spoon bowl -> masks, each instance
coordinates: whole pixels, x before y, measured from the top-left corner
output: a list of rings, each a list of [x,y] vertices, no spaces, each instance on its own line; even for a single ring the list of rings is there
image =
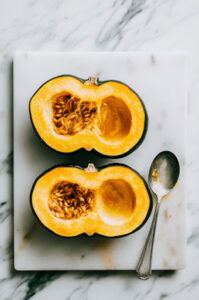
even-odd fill
[[[155,193],[158,198],[165,196],[175,185],[178,179],[180,171],[180,168],[179,163],[177,158],[172,152],[168,151],[164,151],[160,153],[159,153],[154,159],[151,165],[149,172],[148,180],[150,188]]]

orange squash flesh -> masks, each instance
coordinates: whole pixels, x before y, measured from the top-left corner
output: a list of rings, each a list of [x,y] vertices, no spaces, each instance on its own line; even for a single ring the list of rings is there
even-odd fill
[[[59,166],[52,169],[38,178],[33,187],[31,197],[31,204],[36,215],[42,224],[50,230],[61,236],[68,237],[76,236],[85,233],[88,235],[98,234],[109,237],[113,237],[125,235],[131,233],[141,227],[144,223],[149,215],[151,206],[151,197],[144,181],[138,173],[131,169],[123,165],[112,165],[99,170],[101,171],[94,170],[90,171],[81,169],[74,167]],[[54,191],[61,181],[62,185],[62,190]],[[66,191],[64,197],[60,196],[63,191],[63,182],[65,185]],[[85,201],[85,197],[91,200],[90,205]],[[76,203],[79,201],[80,209]],[[57,199],[51,197],[54,190],[53,196]],[[61,208],[56,206],[61,205]]]
[[[146,123],[147,119],[145,110],[141,101],[137,94],[127,86],[122,83],[114,81],[108,81],[100,84],[92,81],[84,81],[72,76],[61,76],[52,79],[45,83],[32,97],[30,103],[30,114],[33,125],[41,139],[49,146],[57,151],[65,153],[73,152],[81,148],[88,150],[94,149],[101,154],[109,156],[119,156],[124,154],[134,148],[143,137],[146,127]]]

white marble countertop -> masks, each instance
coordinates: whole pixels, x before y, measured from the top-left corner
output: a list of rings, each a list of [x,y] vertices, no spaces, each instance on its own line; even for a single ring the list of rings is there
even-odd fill
[[[105,299],[124,300],[129,299],[136,300],[147,299],[151,300],[162,299],[197,299],[199,292],[199,262],[198,258],[199,244],[199,220],[198,183],[199,171],[198,150],[199,140],[198,136],[199,120],[198,116],[199,102],[199,37],[198,33],[199,19],[199,2],[195,0],[134,0],[110,0],[104,1],[90,0],[82,1],[78,0],[68,1],[55,0],[29,1],[23,1],[1,0],[0,5],[0,136],[0,258],[0,299],[72,299],[86,299],[91,300]],[[189,56],[188,81],[188,143],[187,152],[188,156],[187,167],[187,267],[183,270],[175,272],[167,271],[161,271],[155,272],[150,280],[144,282],[137,279],[134,272],[16,272],[13,267],[13,229],[12,188],[12,66],[13,54],[17,51],[28,51],[26,50],[37,51],[177,51],[186,51]]]

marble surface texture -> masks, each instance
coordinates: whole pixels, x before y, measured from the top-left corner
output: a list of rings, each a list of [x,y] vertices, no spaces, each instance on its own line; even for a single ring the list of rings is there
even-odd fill
[[[199,19],[199,2],[195,0],[188,1],[184,0],[109,0],[105,1],[93,0],[82,1],[78,0],[69,1],[57,0],[52,1],[44,0],[39,1],[27,0],[14,1],[10,0],[1,0],[0,5],[0,137],[0,270],[0,299],[84,299],[116,299],[133,299],[139,300],[143,299],[156,300],[160,299],[179,300],[189,299],[193,300],[198,299],[199,289],[199,262],[198,258],[199,244],[199,223],[198,214],[199,210],[198,193],[199,166],[198,155],[199,140],[198,136],[199,120],[198,116],[199,104],[199,37],[198,33]],[[189,61],[187,73],[188,83],[188,93],[187,170],[187,265],[185,269],[176,272],[172,271],[156,271],[150,280],[144,282],[137,279],[133,271],[89,272],[55,272],[49,271],[41,272],[23,272],[15,271],[13,266],[13,192],[12,188],[13,168],[13,163],[12,95],[12,64],[13,56],[16,51],[28,51],[158,51],[162,52],[185,51],[189,57]],[[178,123],[176,119],[176,126],[178,129]]]
[[[14,237],[15,243],[14,264],[16,270],[132,270],[136,268],[139,256],[148,232],[151,221],[150,218],[145,226],[134,234],[121,238],[112,239],[98,236],[90,237],[76,237],[72,239],[65,239],[54,236],[51,232],[44,229],[32,213],[29,200],[30,191],[33,183],[38,176],[46,170],[58,164],[67,163],[86,167],[89,162],[94,163],[97,168],[106,164],[117,162],[125,164],[135,169],[147,180],[148,171],[152,160],[157,153],[164,150],[173,151],[178,157],[181,168],[180,177],[177,185],[167,198],[162,202],[157,229],[152,268],[156,270],[167,270],[183,268],[185,264],[185,167],[185,140],[187,91],[186,90],[186,56],[181,54],[160,54],[109,52],[43,53],[28,53],[15,54],[13,75],[14,81]],[[149,119],[147,133],[141,146],[135,151],[121,159],[113,159],[101,158],[95,154],[86,151],[72,155],[64,155],[51,150],[43,143],[38,138],[32,126],[29,116],[29,100],[38,88],[49,79],[65,73],[72,74],[81,78],[87,78],[91,76],[98,76],[101,81],[114,79],[125,83],[137,92],[145,104]],[[179,122],[176,127],[176,118]]]

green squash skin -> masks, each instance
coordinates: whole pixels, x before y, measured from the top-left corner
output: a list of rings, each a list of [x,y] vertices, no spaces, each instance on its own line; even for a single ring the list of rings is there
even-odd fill
[[[90,152],[95,153],[97,156],[105,158],[112,158],[112,159],[125,157],[133,152],[141,145],[144,140],[145,137],[148,130],[148,124],[149,120],[146,108],[142,100],[138,94],[131,88],[127,85],[120,81],[114,80],[108,80],[104,81],[98,81],[98,86],[105,83],[110,82],[114,82],[122,84],[128,87],[132,92],[136,94],[136,95],[139,99],[143,107],[145,115],[145,119],[144,130],[140,139],[137,143],[137,144],[133,146],[130,150],[120,155],[115,155],[112,156],[103,154],[94,149],[88,152]],[[63,155],[68,155],[78,153],[80,153],[87,150],[83,148],[77,149],[76,151],[70,152],[62,152],[55,149],[50,146],[41,138],[36,129],[33,122],[31,115],[31,111],[30,107],[31,101],[32,99],[35,95],[45,84],[54,79],[61,77],[65,77],[69,76],[74,78],[82,82],[83,83],[85,83],[88,79],[85,80],[76,76],[67,74],[68,75],[62,75],[54,77],[48,80],[39,87],[36,91],[31,98],[29,102],[29,113],[31,122],[34,130],[42,143],[54,151]]]
[[[97,172],[105,168],[109,167],[120,166],[125,167],[135,172],[142,180],[147,190],[150,200],[150,205],[146,216],[144,220],[141,224],[139,224],[141,225],[131,232],[123,235],[115,236],[110,237],[102,235],[98,233],[95,233],[91,236],[89,236],[85,233],[80,234],[76,236],[66,237],[57,234],[53,231],[47,227],[41,222],[33,208],[32,201],[32,194],[36,183],[40,177],[41,177],[48,172],[55,168],[60,167],[70,167],[77,168],[83,170],[86,168],[82,168],[84,167],[68,164],[62,164],[54,166],[45,171],[36,178],[31,189],[30,196],[30,203],[33,214],[34,214],[41,225],[50,232],[54,234],[53,235],[63,239],[70,238],[68,239],[75,238],[83,236],[81,237],[86,237],[90,239],[97,236],[109,239],[125,237],[136,232],[142,228],[150,217],[153,207],[153,198],[150,190],[145,180],[137,171],[130,167],[124,164],[114,163],[106,165],[97,168]]]

